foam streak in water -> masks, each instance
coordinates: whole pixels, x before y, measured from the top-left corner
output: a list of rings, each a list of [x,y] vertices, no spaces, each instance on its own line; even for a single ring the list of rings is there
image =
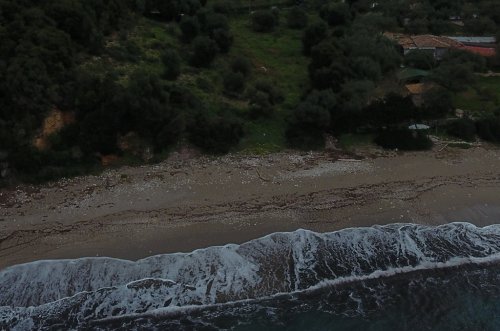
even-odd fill
[[[0,328],[16,326],[21,329],[54,325],[55,321],[64,320],[72,325],[113,317],[177,311],[183,307],[198,307],[273,296],[277,294],[309,290],[338,283],[392,275],[398,273],[430,268],[439,268],[467,263],[478,263],[497,259],[500,252],[500,225],[479,228],[467,223],[454,223],[437,227],[406,224],[347,229],[331,233],[323,234],[302,230],[291,233],[277,233],[240,245],[229,245],[198,250],[188,254],[168,254],[155,256],[134,262],[107,258],[90,258],[74,260],[43,261],[11,267],[0,272],[0,307]]]

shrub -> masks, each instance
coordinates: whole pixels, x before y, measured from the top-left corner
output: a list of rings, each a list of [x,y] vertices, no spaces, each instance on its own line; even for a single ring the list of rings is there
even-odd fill
[[[444,117],[448,114],[455,108],[454,105],[453,96],[450,91],[442,88],[433,88],[425,93],[423,96],[424,104],[424,108],[422,114],[426,119],[440,118]]]
[[[247,93],[250,103],[250,117],[257,118],[263,116],[271,116],[274,106],[284,101],[284,98],[281,91],[273,84],[269,81],[263,80],[258,80],[252,87],[248,89]]]
[[[203,113],[199,113],[189,127],[189,141],[206,152],[217,154],[223,154],[228,152],[233,146],[237,145],[243,136],[243,128],[241,122],[229,116],[221,116],[210,118]]]
[[[218,29],[229,30],[229,24],[226,16],[222,14],[214,13],[207,13],[205,18],[206,22],[205,27],[206,32],[210,35],[213,35],[213,32]]]
[[[471,67],[474,72],[485,72],[487,69],[487,60],[483,57],[477,54],[457,49],[453,49],[446,53],[442,60],[443,63],[448,63],[454,65],[466,65]]]
[[[302,39],[303,48],[303,52],[306,56],[310,54],[312,48],[326,38],[327,34],[327,29],[328,29],[327,25],[323,22],[317,22],[317,23],[310,25],[304,32]]]
[[[372,126],[378,127],[391,126],[395,126],[409,121],[416,118],[419,112],[417,108],[414,105],[410,97],[404,97],[395,93],[390,93],[383,98],[372,102],[369,106],[364,109],[364,116]]]
[[[289,11],[287,15],[287,25],[289,28],[296,29],[301,29],[305,28],[308,24],[308,17],[306,12],[302,9],[300,7],[294,6]]]
[[[241,56],[238,56],[231,61],[231,70],[234,72],[238,72],[244,75],[245,76],[249,76],[251,71],[251,65],[250,61],[246,58]]]
[[[161,59],[165,67],[163,74],[163,77],[168,80],[173,80],[177,79],[181,72],[181,60],[178,54],[175,50],[167,50],[163,55]]]
[[[446,127],[446,131],[448,134],[466,141],[474,141],[476,134],[476,128],[475,123],[471,120],[467,118],[462,118],[464,119],[460,119],[454,120],[449,122]]]
[[[193,66],[200,67],[208,67],[212,63],[216,56],[218,51],[218,47],[216,42],[209,38],[200,36],[195,39],[192,46],[193,52],[191,57],[191,61],[190,61]]]
[[[278,24],[277,18],[271,11],[267,10],[262,10],[254,12],[251,16],[251,23],[252,29],[256,32],[272,32]]]
[[[243,92],[245,88],[245,78],[243,74],[239,72],[237,72],[229,71],[224,74],[223,80],[224,88],[226,93],[231,96],[239,94]]]
[[[364,57],[358,57],[352,60],[352,70],[356,75],[358,79],[367,79],[373,81],[378,81],[382,76],[382,70],[380,64],[371,58],[363,56]]]
[[[321,147],[324,143],[324,134],[330,123],[330,113],[328,109],[312,101],[320,101],[311,99],[310,101],[301,102],[295,111],[286,131],[286,136],[289,146],[304,149],[315,149]]]
[[[405,57],[405,64],[412,67],[425,70],[431,70],[435,65],[435,59],[433,53],[428,51],[422,50],[411,50]]]
[[[229,31],[230,30],[222,29],[217,29],[213,32],[213,36],[212,39],[217,43],[219,50],[221,53],[225,53],[229,52],[231,45],[232,47],[233,41],[233,37]]]
[[[331,26],[337,26],[344,25],[351,20],[351,15],[349,5],[345,3],[338,2],[324,5],[321,9],[321,17]]]
[[[488,17],[479,17],[481,18],[471,19],[465,20],[465,30],[470,33],[473,34],[478,35],[482,35],[490,33],[497,31],[495,21]]]
[[[255,82],[254,87],[255,90],[263,92],[267,94],[270,102],[272,105],[276,105],[284,101],[284,97],[281,90],[275,84],[270,81],[266,80],[259,80]]]
[[[220,1],[213,4],[212,7],[214,12],[224,14],[228,14],[233,10],[231,2],[227,0],[223,0],[225,1]]]
[[[447,89],[451,91],[456,92],[463,91],[475,81],[475,76],[471,66],[468,64],[460,64],[452,62],[443,63],[437,68],[433,72],[431,79]]]
[[[407,151],[411,151],[426,150],[431,149],[433,145],[432,141],[428,138],[426,134],[421,132],[412,131],[408,129],[392,129],[390,130],[385,130],[381,131],[375,139],[375,143],[382,147],[386,149],[398,149]]]
[[[182,19],[179,25],[180,28],[182,33],[182,40],[187,43],[189,43],[196,37],[197,37],[200,31],[200,25],[197,18],[185,15]]]
[[[476,128],[478,136],[482,139],[488,141],[497,143],[500,142],[500,117],[490,117],[481,119],[476,122]]]

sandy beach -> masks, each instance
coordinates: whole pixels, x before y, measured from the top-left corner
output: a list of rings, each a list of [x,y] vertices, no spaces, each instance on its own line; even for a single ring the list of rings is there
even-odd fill
[[[295,230],[301,228],[324,232],[345,228],[400,222],[439,224],[454,221],[466,221],[482,226],[500,222],[500,152],[497,148],[477,147],[467,150],[450,148],[418,153],[387,153],[380,157],[355,159],[351,156],[325,152],[305,153],[282,153],[256,157],[235,155],[218,158],[173,156],[160,164],[109,170],[100,175],[63,180],[43,186],[25,186],[12,190],[0,191],[0,269],[11,265],[43,259],[77,258],[91,256],[107,256],[134,260],[161,253],[186,252],[209,246],[244,242],[274,232]]]

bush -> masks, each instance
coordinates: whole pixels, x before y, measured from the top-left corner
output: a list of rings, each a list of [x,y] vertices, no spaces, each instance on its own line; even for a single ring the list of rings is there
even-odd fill
[[[199,35],[200,29],[200,25],[197,18],[185,15],[182,19],[179,25],[180,28],[182,33],[182,40],[187,43],[190,43],[193,39]]]
[[[458,92],[466,90],[475,80],[475,76],[471,66],[468,64],[459,64],[451,62],[443,63],[437,68],[433,72],[431,79],[442,86],[449,90],[454,92]]]
[[[435,65],[435,59],[433,53],[428,51],[422,50],[411,50],[405,57],[405,65],[424,70],[428,70],[432,69]]]
[[[161,59],[165,67],[163,74],[163,77],[168,80],[173,80],[177,79],[181,72],[181,61],[180,57],[176,51],[174,50],[167,50],[163,55]]]
[[[207,117],[204,113],[199,113],[189,127],[189,141],[206,152],[217,154],[223,154],[228,152],[233,146],[237,145],[243,136],[243,128],[241,122],[228,116],[211,118]]]
[[[451,50],[443,57],[442,62],[447,64],[458,65],[466,65],[471,67],[474,72],[485,72],[487,69],[487,60],[483,57],[477,54],[461,50],[454,49],[456,50]]]
[[[305,28],[308,24],[308,17],[306,12],[302,9],[300,7],[294,6],[289,11],[287,15],[287,25],[289,28],[296,29],[301,29]]]
[[[233,72],[237,72],[242,74],[246,77],[250,75],[251,69],[251,64],[250,62],[247,58],[241,56],[234,58],[231,62],[231,69]]]
[[[250,105],[249,112],[251,118],[256,118],[268,116],[272,115],[273,108],[271,103],[269,100],[269,95],[262,91],[256,90],[251,96],[249,102]]]
[[[303,52],[306,56],[310,54],[312,48],[326,38],[327,34],[327,29],[328,29],[327,25],[323,22],[318,22],[309,26],[304,32],[302,39],[303,48]]]
[[[423,96],[424,104],[424,108],[422,114],[424,118],[431,119],[442,118],[449,114],[455,107],[454,106],[453,95],[448,90],[441,88],[433,88],[425,93]]]
[[[485,118],[481,119],[476,122],[476,128],[478,136],[482,139],[488,141],[497,143],[500,142],[500,117],[491,117],[489,118]]]
[[[450,135],[461,139],[467,141],[474,141],[476,134],[476,128],[475,123],[471,120],[467,118],[460,119],[454,120],[448,123],[446,127],[446,132]]]
[[[228,30],[229,32],[229,24],[226,16],[222,14],[212,13],[207,13],[206,16],[205,21],[206,19],[205,28],[206,32],[211,36],[213,35],[214,31],[219,29]]]
[[[218,51],[218,47],[216,42],[209,38],[200,36],[195,39],[192,46],[193,52],[191,57],[191,61],[190,61],[193,66],[200,67],[208,67],[212,63],[216,56]]]
[[[227,0],[223,0],[225,1],[220,1],[213,4],[212,7],[214,12],[222,14],[228,14],[233,10],[231,2]]]
[[[376,127],[395,126],[409,121],[416,118],[419,112],[419,111],[414,105],[410,97],[404,97],[395,93],[390,93],[382,99],[373,101],[369,106],[364,109],[364,116],[372,126]]]
[[[269,10],[262,10],[254,12],[251,16],[251,25],[252,29],[256,32],[272,32],[278,24],[278,21],[275,15]]]
[[[487,17],[480,17],[478,18],[465,20],[465,30],[470,33],[476,35],[483,35],[493,33],[496,31],[498,31],[495,22],[491,18]]]
[[[324,146],[324,134],[330,123],[330,114],[329,110],[312,101],[318,101],[320,100],[312,100],[310,101],[301,102],[295,111],[286,131],[286,136],[289,146],[302,149],[315,149]]]
[[[412,131],[408,129],[393,129],[389,130],[385,130],[381,131],[375,139],[375,143],[382,147],[386,149],[397,149],[407,151],[412,151],[427,150],[431,149],[433,145],[432,141],[428,138],[426,134],[421,132],[416,131]]]
[[[351,19],[351,15],[349,5],[345,3],[338,2],[324,5],[321,9],[321,17],[331,26],[338,26],[347,24]]]
[[[362,80],[367,79],[375,82],[380,80],[382,76],[382,70],[380,64],[371,58],[363,56],[364,57],[358,57],[353,59],[351,66],[353,71],[356,75],[356,78]]]
[[[233,37],[229,31],[230,30],[221,29],[217,29],[215,30],[214,30],[212,39],[217,43],[219,50],[221,53],[225,53],[229,52],[231,45],[232,47],[233,41]]]
[[[275,84],[270,81],[266,80],[259,80],[255,82],[254,87],[255,90],[263,92],[267,94],[270,102],[272,105],[276,105],[284,101],[284,97],[281,90]]]
[[[263,80],[259,80],[252,87],[248,89],[247,94],[249,99],[250,107],[250,116],[254,118],[265,116],[271,116],[274,106],[284,101],[284,98],[281,91],[274,85],[271,82]]]
[[[243,92],[245,88],[245,78],[243,74],[239,72],[236,72],[230,71],[226,73],[225,72],[223,79],[224,89],[225,91],[228,95],[233,96],[237,95]]]

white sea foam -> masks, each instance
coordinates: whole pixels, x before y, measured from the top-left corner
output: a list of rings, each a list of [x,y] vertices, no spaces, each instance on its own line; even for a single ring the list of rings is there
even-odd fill
[[[210,306],[272,297],[276,295],[314,291],[326,286],[378,278],[420,270],[451,267],[469,263],[485,263],[498,261],[500,257],[500,225],[479,228],[467,223],[454,223],[437,227],[432,227],[410,224],[397,224],[367,228],[354,228],[323,234],[300,230],[290,233],[277,233],[240,245],[230,245],[197,250],[191,253],[168,254],[155,256],[135,262],[108,258],[89,258],[73,260],[42,261],[10,267],[0,272],[0,314],[0,328],[15,325],[21,329],[27,329],[27,325],[48,325],[53,321],[63,318],[81,323],[112,318],[116,319],[147,314],[173,314],[186,309],[199,309]]]

